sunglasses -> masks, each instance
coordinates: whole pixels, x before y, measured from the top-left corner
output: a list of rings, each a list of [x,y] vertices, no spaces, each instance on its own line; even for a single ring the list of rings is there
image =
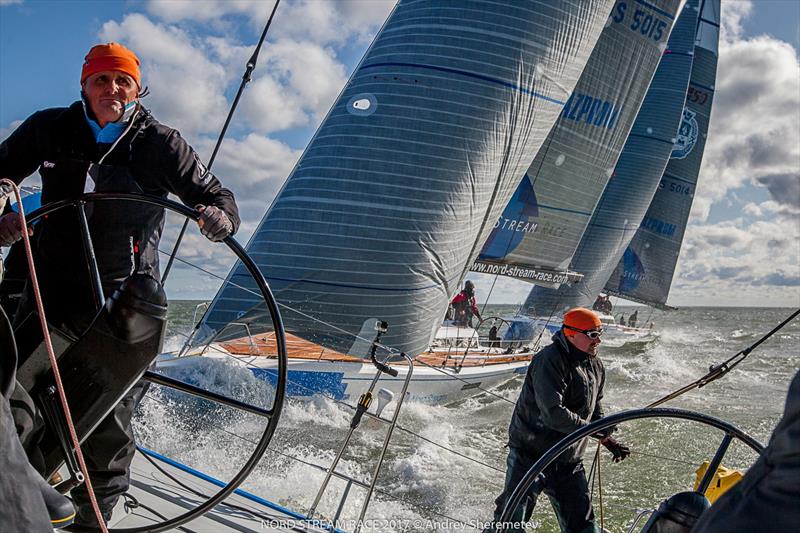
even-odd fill
[[[564,325],[563,328],[582,333],[591,339],[596,339],[600,338],[603,333],[603,329],[589,330],[584,330],[573,327],[572,326]]]

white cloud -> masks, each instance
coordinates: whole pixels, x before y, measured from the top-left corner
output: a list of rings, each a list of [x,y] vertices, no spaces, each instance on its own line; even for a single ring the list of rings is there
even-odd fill
[[[751,14],[753,7],[752,1],[748,0],[726,0],[721,10],[721,39],[728,41],[740,38],[743,32],[743,21]]]
[[[247,90],[242,99],[242,115],[250,126],[258,131],[266,133],[306,125],[312,120],[317,121],[328,111],[347,79],[344,65],[338,62],[332,49],[324,48],[312,43],[282,40],[265,48],[265,74],[257,78]]]
[[[4,127],[0,128],[0,141],[4,140],[24,121],[20,120],[15,120]]]
[[[380,24],[385,20],[396,0],[297,0],[282,2],[278,7],[270,31],[270,36],[301,41],[306,40],[320,45],[343,44],[351,40],[369,42]],[[217,24],[227,16],[243,15],[249,18],[252,26],[259,29],[263,27],[274,4],[263,0],[150,0],[147,4],[148,12],[168,22],[187,20]]]
[[[673,284],[671,303],[696,305],[699,301],[725,305],[800,305],[800,154],[800,64],[796,50],[792,45],[769,36],[743,37],[745,20],[753,10],[752,1],[725,2],[722,12],[722,29],[714,106],[706,151],[690,222]],[[714,204],[728,208],[742,205],[740,217],[711,224],[705,223]],[[737,192],[747,185],[766,187],[771,199],[757,203],[740,199]]]
[[[212,169],[226,187],[234,192],[243,223],[240,233],[240,240],[245,240],[263,215],[299,157],[301,152],[277,140],[255,134],[251,134],[240,140],[229,138],[225,139]],[[207,161],[213,149],[216,139],[204,138],[198,141],[195,146],[202,158]]]
[[[800,199],[784,194],[792,190],[791,185],[800,181],[800,66],[796,50],[788,43],[765,36],[750,39],[724,40],[720,43],[720,50],[715,99],[706,151],[692,213],[701,220],[707,219],[712,204],[721,200],[733,190],[749,183],[768,187],[776,202],[797,205]],[[742,30],[734,28],[728,35],[735,35]],[[737,25],[742,21],[731,15]]]
[[[121,42],[131,47],[142,61],[143,83],[151,88],[151,95],[145,99],[145,105],[151,108],[158,119],[169,125],[177,125],[185,135],[190,136],[194,133],[220,130],[226,116],[228,104],[223,93],[228,81],[223,68],[210,60],[202,48],[202,43],[193,42],[192,37],[183,30],[174,26],[155,24],[142,14],[129,14],[121,22],[109,21],[103,25],[100,35],[102,39]]]
[[[276,35],[289,37],[299,40],[308,40],[321,44],[343,44],[352,39],[364,43],[371,41],[378,28],[387,17],[396,1],[392,0],[300,0],[281,5],[278,9],[275,20]],[[292,23],[302,20],[302,24]]]
[[[674,281],[670,303],[696,305],[701,301],[713,305],[772,305],[795,306],[800,304],[800,226],[796,217],[775,217],[773,211],[783,209],[775,202],[765,202],[760,205],[748,204],[744,211],[755,216],[767,215],[771,219],[760,220],[744,217],[713,224],[689,225]]]
[[[214,21],[228,15],[245,15],[252,18],[263,16],[270,11],[275,2],[268,3],[263,0],[149,0],[146,4],[147,11],[159,18],[168,22],[176,22],[184,20],[193,20],[203,22]]]

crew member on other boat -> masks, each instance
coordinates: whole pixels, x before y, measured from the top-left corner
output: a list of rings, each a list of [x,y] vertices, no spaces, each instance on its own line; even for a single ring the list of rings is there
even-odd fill
[[[474,285],[472,281],[466,280],[464,285],[464,289],[453,298],[450,304],[453,308],[454,312],[454,320],[458,326],[465,327],[472,327],[472,317],[476,316],[479,320],[483,320],[477,306],[475,295]]]
[[[532,359],[509,425],[509,449],[504,490],[496,499],[495,522],[500,518],[507,500],[530,467],[550,448],[568,434],[604,416],[602,405],[605,371],[597,352],[602,332],[601,321],[595,313],[585,308],[575,308],[565,312],[562,328],[552,337],[553,343],[542,350]],[[544,492],[551,500],[562,531],[576,532],[595,531],[594,515],[585,471],[581,458],[588,442],[584,439],[565,450],[533,484],[525,502],[514,511],[512,522],[528,522],[540,492]],[[630,453],[629,448],[611,437],[611,430],[599,436],[603,445],[612,453],[615,463],[624,460]]]
[[[18,183],[38,169],[42,179],[42,204],[78,197],[83,191],[141,193],[162,197],[172,193],[202,213],[198,222],[201,232],[213,242],[235,233],[240,222],[233,194],[203,165],[199,157],[177,131],[156,121],[140,101],[141,89],[140,62],[134,52],[117,43],[95,45],[85,57],[80,78],[82,99],[65,108],[46,109],[32,114],[0,146],[0,175]],[[68,209],[54,213],[35,226],[37,271],[50,323],[77,335],[86,330],[96,312],[89,278],[83,258],[81,238],[75,215]],[[86,209],[105,296],[109,296],[131,273],[142,273],[160,280],[158,247],[166,215],[161,208],[128,202],[96,203]],[[129,470],[135,449],[131,424],[133,410],[144,393],[142,384],[135,386],[86,441],[84,452],[102,513],[108,519],[117,500],[129,487]],[[0,218],[0,246],[10,246],[22,238],[19,215],[9,213]],[[71,491],[79,513],[75,524],[93,526],[96,521],[83,485]],[[26,286],[15,317],[16,326],[34,309],[32,289]],[[29,454],[35,449],[36,431],[20,436]],[[17,387],[23,401],[31,400]],[[20,408],[13,415],[26,416]]]
[[[628,326],[632,328],[635,328],[638,320],[638,310],[631,314],[628,320]]]

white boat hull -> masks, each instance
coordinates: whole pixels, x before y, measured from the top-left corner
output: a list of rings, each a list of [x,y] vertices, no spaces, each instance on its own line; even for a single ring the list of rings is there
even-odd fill
[[[541,317],[519,316],[504,318],[511,326],[503,340],[504,345],[515,342],[522,344],[534,344],[544,329],[546,332],[541,337],[540,345],[545,345],[549,343],[549,337],[560,329],[561,325],[560,320]],[[645,343],[654,341],[659,337],[658,332],[653,329],[622,326],[613,322],[613,318],[609,315],[601,315],[604,333],[602,337],[602,345],[609,347],[620,347],[629,343]],[[606,316],[609,320],[603,320]]]
[[[494,387],[526,372],[530,358],[508,362],[492,362],[492,356],[469,356],[487,362],[481,365],[464,366],[457,372],[450,363],[447,367],[432,367],[419,363],[415,364],[407,393],[410,400],[439,404],[451,402],[478,394],[483,390]],[[320,394],[339,400],[356,399],[367,390],[376,372],[376,368],[368,361],[339,361],[296,359],[289,358],[287,395],[291,397],[307,398]],[[277,359],[260,356],[245,356],[233,355],[219,348],[200,356],[171,357],[162,355],[157,365],[160,370],[168,372],[172,369],[190,370],[200,366],[201,361],[214,360],[231,364],[239,364],[248,369],[256,376],[272,384],[276,381]],[[408,370],[408,365],[397,364],[391,366],[398,370],[398,376],[394,377],[383,374],[375,390],[385,388],[397,395],[401,393]],[[451,360],[460,361],[460,356],[454,356]]]

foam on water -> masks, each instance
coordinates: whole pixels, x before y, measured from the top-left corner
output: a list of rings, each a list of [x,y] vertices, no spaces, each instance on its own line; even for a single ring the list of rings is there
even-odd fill
[[[505,469],[507,429],[522,376],[492,390],[497,396],[485,394],[442,407],[406,401],[399,416],[400,425],[444,447],[437,446],[402,430],[396,430],[377,484],[379,490],[366,516],[373,518],[445,520],[438,513],[464,520],[485,520],[492,515],[493,501],[502,488],[504,474],[491,468]],[[656,318],[661,337],[653,343],[600,350],[607,371],[605,403],[607,413],[638,408],[702,376],[712,363],[719,363],[755,341],[788,314],[785,310],[685,309]],[[652,507],[673,492],[688,489],[698,462],[709,458],[721,440],[721,434],[695,424],[665,420],[648,420],[621,426],[618,437],[631,445],[635,455],[620,465],[611,465],[606,454],[602,459],[606,520],[621,526],[633,517],[633,508]],[[264,420],[153,387],[137,418],[137,436],[145,445],[225,480],[234,474],[252,450],[264,427]],[[262,496],[305,513],[325,475],[320,469],[298,462],[289,456],[324,467],[329,466],[346,435],[353,410],[321,396],[309,402],[288,400],[269,451],[244,487]],[[666,405],[696,410],[726,419],[765,443],[781,413],[788,383],[800,364],[800,325],[795,323],[758,348],[745,362],[722,379]],[[241,366],[211,361],[187,378],[221,393],[262,405],[271,398],[271,388]],[[366,482],[377,461],[386,426],[366,418],[353,436],[353,444],[336,470]],[[324,516],[331,516],[337,507],[344,484],[337,479],[319,507]],[[729,465],[747,467],[755,456],[740,445],[732,447]],[[354,488],[342,514],[349,520],[358,516],[363,492]],[[542,531],[558,530],[544,498],[533,517],[543,521]],[[478,464],[442,448],[446,447],[490,466]],[[365,531],[396,531],[374,524]],[[392,417],[394,407],[391,403],[383,417]]]

